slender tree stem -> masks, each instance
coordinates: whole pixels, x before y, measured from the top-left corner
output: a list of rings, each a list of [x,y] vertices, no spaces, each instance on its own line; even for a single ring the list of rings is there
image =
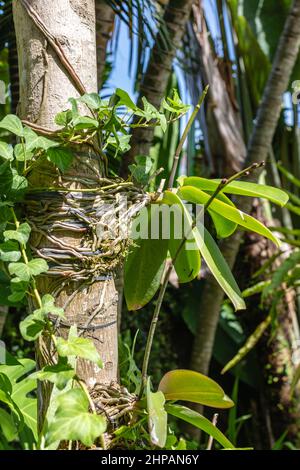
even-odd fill
[[[173,187],[175,177],[178,166],[180,155],[188,134],[196,118],[199,111],[208,92],[209,86],[208,84],[204,90],[193,112],[190,117],[182,135],[175,153],[172,167],[168,183],[168,187],[171,188]]]

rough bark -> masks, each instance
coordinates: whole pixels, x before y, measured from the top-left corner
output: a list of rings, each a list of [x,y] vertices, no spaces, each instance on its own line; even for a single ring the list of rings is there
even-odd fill
[[[218,173],[223,176],[227,176],[241,169],[245,160],[247,152],[243,136],[241,118],[237,104],[234,97],[234,91],[227,77],[231,75],[231,70],[226,73],[231,66],[230,62],[225,64],[226,57],[225,56],[223,62],[215,56],[209,37],[204,17],[200,2],[193,6],[193,27],[195,38],[198,45],[198,58],[200,66],[200,72],[203,83],[210,85],[210,89],[205,102],[206,108],[206,113],[205,118],[207,123],[207,127],[209,144],[213,160]],[[222,75],[221,70],[223,70],[225,77]]]
[[[272,68],[257,115],[254,128],[247,152],[247,164],[266,160],[270,149],[282,107],[282,95],[286,90],[298,55],[300,42],[300,0],[294,0],[282,34]],[[200,321],[194,344],[191,362],[191,367],[195,370],[204,373],[208,372],[219,314],[224,295],[210,275],[204,287],[202,298],[199,308],[199,315],[209,309],[209,317],[205,325]],[[222,252],[230,267],[233,267],[242,239],[242,232],[240,230],[221,244]],[[250,212],[252,203],[251,198],[238,198],[237,206],[246,212]]]
[[[108,41],[110,40],[113,30],[114,24],[115,14],[112,8],[103,0],[95,0],[96,16],[96,37],[97,59],[98,88],[100,91],[103,83],[103,81],[106,62],[106,54]]]
[[[148,65],[141,84],[140,89],[139,102],[144,95],[150,103],[158,108],[165,94],[172,69],[172,63],[181,44],[184,35],[187,22],[190,16],[192,5],[195,0],[170,0],[166,8],[164,13],[162,30],[158,32],[155,43],[152,49]],[[128,172],[128,166],[133,160],[135,155],[148,155],[154,136],[154,128],[135,128],[132,134],[131,145],[131,150],[124,156],[121,166],[121,176],[127,176]],[[161,36],[167,37],[167,47]]]
[[[20,91],[19,116],[24,119],[48,128],[54,128],[54,118],[55,114],[69,107],[68,97],[78,97],[78,92],[53,50],[26,12],[20,0],[15,0],[14,5],[14,17],[17,39],[19,61]],[[65,306],[65,313],[69,323],[84,324],[102,303],[102,307],[93,322],[103,326],[94,331],[86,330],[83,335],[93,340],[104,364],[102,371],[89,361],[79,361],[78,372],[91,388],[95,382],[106,383],[117,379],[117,308],[118,298],[113,279],[102,281],[95,280],[91,283],[70,282],[67,277],[59,279],[60,289],[54,289],[52,277],[39,281],[39,287],[44,293],[51,291],[56,297],[57,306]],[[46,0],[34,0],[29,3],[62,47],[69,61],[89,93],[97,90],[95,23],[95,0],[54,0],[50,2]],[[101,172],[99,158],[85,149],[79,149],[87,152],[76,160],[69,173],[74,180],[78,174],[98,176]],[[46,172],[53,171],[48,167],[44,173],[43,168],[32,172],[30,179],[31,184],[41,186],[64,184],[64,179],[56,172],[48,176]],[[83,235],[69,231],[56,234],[60,241],[72,246],[80,246]],[[31,241],[35,248],[50,246],[45,236],[39,242],[35,236]],[[40,400],[40,410],[44,411],[47,399],[47,393],[44,389]],[[37,357],[39,363],[43,362],[42,344],[37,346]],[[40,199],[41,209],[46,209],[42,198]],[[60,334],[67,335],[67,329],[62,329]],[[83,187],[74,182],[71,187]],[[50,226],[49,233],[53,233]]]

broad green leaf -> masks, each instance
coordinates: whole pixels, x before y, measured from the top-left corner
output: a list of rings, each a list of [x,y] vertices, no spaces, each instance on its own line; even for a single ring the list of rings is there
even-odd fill
[[[0,244],[0,260],[6,262],[17,262],[21,258],[21,254],[19,250],[19,246],[17,242],[9,240],[4,243]]]
[[[3,118],[0,122],[0,128],[5,129],[14,134],[20,137],[22,137],[24,133],[24,131],[23,126],[21,121],[17,116],[10,114],[9,114]]]
[[[67,110],[59,113],[55,116],[55,122],[57,125],[66,127],[67,125],[71,123],[73,117],[72,112],[71,110]]]
[[[86,104],[90,109],[95,110],[100,108],[102,104],[102,102],[100,96],[96,93],[88,93],[90,94],[85,94],[81,96],[78,100],[80,102],[82,102]]]
[[[35,341],[42,333],[46,325],[45,316],[40,312],[36,311],[26,317],[23,321],[21,321],[19,325],[20,331],[24,339],[28,341]]]
[[[145,156],[140,155],[135,157],[136,164],[129,165],[129,169],[131,173],[133,178],[140,184],[144,186],[147,184],[149,179],[151,170],[153,166],[153,162],[151,158],[146,156]]]
[[[52,147],[56,147],[60,144],[59,143],[55,141],[42,136],[40,136],[31,129],[26,127],[24,129],[24,134],[26,145],[26,152],[30,152],[35,150],[38,149],[47,150]]]
[[[167,404],[166,409],[167,413],[189,423],[205,432],[212,437],[224,447],[222,448],[230,449],[234,449],[235,447],[217,427],[213,425],[211,421],[195,411],[188,408],[184,406]]]
[[[218,237],[221,238],[226,238],[230,236],[234,233],[238,226],[237,224],[225,218],[217,212],[213,211],[208,208],[208,211],[213,221],[216,231]],[[232,207],[236,207],[235,206],[231,200],[224,194],[219,194],[216,198],[227,204],[231,205]]]
[[[72,389],[61,395],[57,399],[58,403],[58,407],[53,420],[46,435],[46,444],[62,440],[70,440],[72,441],[79,440],[85,445],[89,447],[94,443],[95,439],[104,433],[106,429],[106,421],[102,416],[94,414],[88,413],[89,402],[87,397],[81,389]]]
[[[60,357],[64,357],[73,356],[77,356],[90,361],[94,362],[101,368],[103,367],[103,363],[95,346],[91,340],[85,338],[77,337],[72,337],[67,340],[60,338],[57,339],[57,351]]]
[[[61,318],[64,317],[64,312],[63,308],[57,307],[54,305],[55,299],[49,294],[47,294],[42,297],[42,307],[39,309],[35,310],[36,315],[37,314],[41,314],[45,316],[49,314],[61,317]]]
[[[8,267],[9,271],[11,275],[15,275],[22,281],[28,282],[32,276],[36,276],[42,273],[47,272],[48,266],[45,260],[37,258],[32,260],[27,264],[21,262],[17,263],[10,263]]]
[[[73,154],[69,149],[62,147],[55,147],[53,148],[48,148],[47,152],[47,158],[63,172],[67,170],[71,165],[73,161]]]
[[[283,207],[287,203],[289,198],[287,193],[280,189],[266,185],[240,181],[235,181],[225,186],[221,193],[224,193],[252,197],[268,199],[270,201]],[[204,191],[214,192],[220,184],[221,180],[216,178],[212,180],[199,177],[180,177],[180,183],[184,186],[192,186]]]
[[[9,295],[8,300],[15,303],[20,301],[25,297],[28,287],[29,283],[25,281],[25,282],[20,280],[19,278],[14,278],[10,280],[11,295]]]
[[[165,403],[165,399],[164,394],[160,391],[153,393],[151,391],[150,378],[148,378],[147,385],[147,402],[148,422],[148,426],[151,442],[162,449],[165,445],[167,437],[167,414],[164,408]]]
[[[0,157],[1,157],[6,160],[13,160],[13,147],[9,145],[5,142],[0,141]]]
[[[31,231],[31,228],[28,223],[23,223],[16,229],[18,230],[10,230],[6,231],[3,233],[5,240],[14,240],[18,241],[21,245],[26,245],[27,241],[28,242]]]
[[[124,105],[128,107],[130,109],[134,111],[138,108],[137,107],[135,104],[131,99],[127,92],[119,88],[117,88],[115,92],[115,96],[116,95],[120,98],[120,102],[119,100],[118,105]]]
[[[222,388],[214,381],[208,377],[195,371],[178,369],[171,371],[165,374],[160,383],[158,389],[164,393],[166,400],[178,401],[177,400],[187,401],[217,408],[230,408],[235,405],[231,400],[224,392]]]
[[[265,226],[261,222],[239,210],[215,198],[210,205],[210,210],[215,212],[250,231],[257,233],[271,240],[279,247],[281,243],[277,237]],[[201,190],[191,186],[184,186],[180,188],[180,196],[184,199],[197,204],[204,204],[209,201],[210,197],[209,195]]]
[[[0,408],[0,428],[7,441],[10,442],[16,439],[17,437],[17,429],[14,421],[13,416],[3,409]]]
[[[20,364],[16,365],[0,365],[0,373],[6,374],[12,385],[12,391],[11,398],[21,412],[25,424],[32,432],[35,438],[37,439],[37,400],[29,395],[32,391],[36,389],[36,381],[25,376],[35,368],[35,361],[28,359],[19,359]]]
[[[74,128],[77,130],[90,129],[95,129],[99,127],[99,124],[97,120],[92,118],[88,116],[77,116],[73,121]]]
[[[134,239],[134,243],[127,257],[125,265],[125,277],[124,292],[128,310],[138,310],[148,303],[156,293],[159,287],[167,256],[168,246],[168,239],[162,239],[158,229],[157,239],[151,239],[150,226],[155,224],[154,218],[158,217],[159,205],[152,206],[152,210],[142,210],[140,214],[133,222],[133,230],[138,232],[137,228],[140,228],[140,239]],[[145,239],[146,236],[150,238]]]
[[[165,191],[163,196],[162,203],[172,206],[174,213],[174,218],[172,217],[170,221],[171,225],[171,235],[169,242],[169,249],[172,259],[174,259],[183,239],[176,239],[174,235],[176,227],[176,222],[179,221],[182,225],[182,235],[188,236],[188,239],[178,254],[174,266],[180,283],[190,282],[199,274],[201,266],[201,257],[196,245],[196,241],[193,234],[193,230],[189,235],[188,233],[193,223],[192,219],[182,200],[174,193],[170,191]],[[180,218],[176,217],[176,211]]]
[[[203,226],[199,231],[196,227],[194,231],[195,238],[202,256],[211,272],[214,277],[234,305],[235,310],[242,310],[246,308],[246,306],[240,290],[229,267],[218,246],[208,231]]]
[[[14,148],[14,154],[17,161],[20,161],[24,162],[32,159],[33,157],[33,153],[29,151],[28,150],[25,145],[21,144],[16,144]]]
[[[39,258],[37,258],[30,261],[29,260],[28,266],[30,273],[32,276],[36,276],[43,273],[47,272],[49,268],[47,262],[43,259]]]
[[[17,262],[19,263],[10,263],[8,266],[9,273],[18,277],[21,281],[28,282],[30,279],[30,271],[28,267],[25,263],[21,262]]]
[[[59,364],[51,365],[47,365],[41,370],[30,375],[32,379],[37,379],[41,381],[47,380],[48,381],[54,383],[59,390],[64,389],[68,382],[75,377],[76,373],[72,366],[66,362],[60,360]]]

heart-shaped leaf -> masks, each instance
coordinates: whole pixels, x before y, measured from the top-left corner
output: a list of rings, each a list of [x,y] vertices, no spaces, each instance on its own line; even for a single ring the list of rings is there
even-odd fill
[[[77,356],[90,361],[94,362],[101,368],[103,367],[103,363],[95,346],[91,340],[85,338],[77,337],[73,337],[66,340],[62,338],[57,338],[57,351],[60,357],[64,357],[73,356]]]
[[[88,411],[89,405],[89,401],[81,389],[73,389],[57,397],[58,406],[53,420],[46,435],[46,444],[49,445],[50,443],[62,440],[70,440],[72,441],[79,440],[85,445],[90,447],[94,443],[95,439],[104,433],[106,429],[106,421],[101,415],[92,414]]]
[[[14,134],[20,137],[22,137],[24,133],[24,131],[23,126],[21,120],[15,115],[9,114],[3,118],[0,122],[0,128],[5,129]]]

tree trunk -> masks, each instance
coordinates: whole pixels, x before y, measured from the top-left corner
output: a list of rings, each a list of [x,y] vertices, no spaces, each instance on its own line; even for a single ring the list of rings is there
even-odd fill
[[[192,5],[195,0],[170,0],[166,8],[161,29],[157,34],[155,43],[152,49],[147,69],[141,83],[140,89],[139,102],[144,95],[152,105],[159,108],[162,100],[165,95],[169,79],[171,74],[173,61],[180,46],[184,35],[187,22],[190,16]],[[154,128],[135,128],[132,134],[131,145],[130,151],[124,156],[121,166],[121,176],[127,176],[128,172],[128,166],[133,160],[135,155],[148,155],[153,140],[154,132]],[[167,42],[167,46],[162,38],[163,36]]]
[[[106,57],[107,45],[112,35],[114,24],[115,14],[112,8],[103,0],[95,0],[96,16],[96,37],[97,59],[98,88],[100,91],[103,83],[106,61]]]
[[[231,76],[231,63],[226,63],[226,57],[222,60],[216,57],[210,42],[203,11],[200,3],[193,5],[193,20],[194,40],[198,46],[197,57],[200,64],[200,73],[203,84],[210,84],[210,89],[205,101],[206,109],[206,115],[205,115],[209,144],[213,160],[218,174],[223,176],[228,176],[240,170],[244,163],[246,158],[246,148],[243,136],[241,119],[239,111],[234,95],[234,90],[227,77]],[[221,70],[224,70],[225,79],[222,75]]]
[[[91,388],[97,382],[107,383],[117,380],[117,310],[118,296],[112,276],[108,276],[105,280],[100,276],[90,279],[72,280],[73,270],[72,265],[69,273],[65,272],[59,273],[59,260],[54,259],[54,268],[51,264],[46,278],[39,280],[39,288],[42,293],[50,293],[56,297],[56,305],[65,307],[65,313],[68,323],[78,325],[78,333],[92,339],[104,363],[102,371],[93,363],[86,361],[78,361],[78,373]],[[29,1],[23,0],[15,0],[13,6],[18,49],[20,82],[20,96],[19,111],[20,117],[38,125],[54,129],[54,117],[58,112],[70,107],[67,98],[80,96],[72,80],[51,45],[34,23],[27,10]],[[95,0],[32,0],[29,5],[63,49],[64,53],[88,92],[97,92],[96,46],[95,35]],[[32,249],[39,254],[53,249],[54,237],[56,250],[62,244],[67,252],[74,247],[79,247],[85,238],[91,236],[89,226],[82,232],[67,230],[63,232],[54,227],[64,209],[65,196],[58,192],[49,197],[49,193],[45,192],[35,201],[28,200],[27,209],[28,219],[35,222],[31,239]],[[98,181],[104,175],[98,157],[86,148],[76,148],[73,167],[63,175],[49,167],[37,167],[30,176],[30,184],[34,186],[45,187],[58,185],[78,189],[90,187],[88,183],[76,182],[76,178],[83,175],[85,181],[95,182],[95,177]],[[43,387],[39,402],[40,414],[44,415],[50,393]],[[37,346],[37,359],[40,367],[44,364],[44,349],[46,345],[42,341]],[[39,234],[40,227],[38,221],[42,213],[48,221],[48,228]],[[90,320],[98,327],[93,330],[82,327]],[[67,336],[68,326],[60,328],[60,334]],[[78,210],[85,211],[81,206],[82,194],[78,200]]]
[[[286,90],[298,55],[300,42],[300,0],[294,0],[290,13],[286,21],[285,27],[280,40],[270,76],[264,92],[263,98],[259,108],[255,125],[249,145],[247,155],[247,164],[266,160],[270,149],[282,106],[282,95]],[[208,373],[219,314],[224,295],[220,288],[210,275],[206,282],[199,307],[200,317],[209,308],[209,318],[205,325],[200,321],[194,344],[191,362],[191,368],[203,373]],[[222,242],[221,246],[222,252],[230,267],[233,267],[242,239],[242,232],[238,231],[231,237]],[[246,212],[250,212],[252,203],[251,198],[237,198],[237,204],[240,209]],[[256,171],[254,178],[258,176]]]

